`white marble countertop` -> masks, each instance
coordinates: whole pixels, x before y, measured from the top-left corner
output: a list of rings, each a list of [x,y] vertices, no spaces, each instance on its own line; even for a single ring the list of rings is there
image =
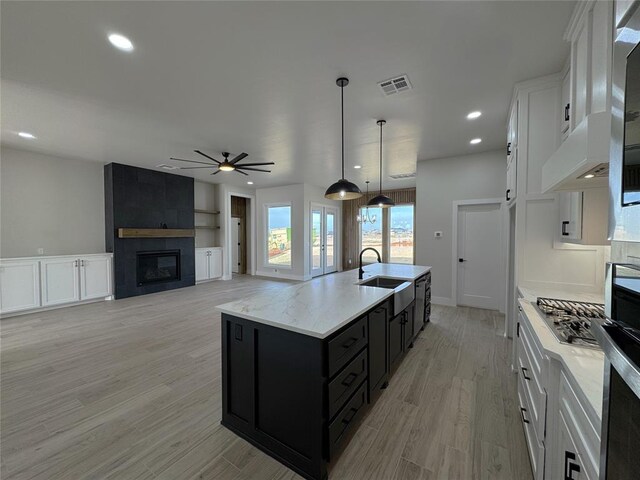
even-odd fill
[[[327,337],[387,298],[393,295],[394,291],[390,289],[374,287],[366,287],[358,285],[358,269],[327,275],[279,290],[276,295],[272,293],[255,295],[248,298],[216,306],[219,311],[242,318],[322,339]],[[408,281],[413,281],[430,270],[432,267],[395,264],[372,264],[365,267],[364,280],[381,276]]]
[[[519,287],[520,292],[524,297],[519,299],[519,304],[525,314],[546,354],[561,362],[568,375],[581,392],[583,397],[587,401],[584,406],[590,417],[601,423],[603,392],[604,355],[602,351],[587,348],[573,347],[559,342],[539,312],[532,304],[538,296],[545,296],[542,292],[535,291]],[[558,298],[571,300],[594,301],[600,303],[596,294],[570,294],[564,295],[556,290],[554,298]]]

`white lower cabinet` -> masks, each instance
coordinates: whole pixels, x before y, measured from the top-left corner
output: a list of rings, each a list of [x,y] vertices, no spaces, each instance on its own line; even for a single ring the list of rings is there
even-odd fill
[[[3,260],[0,264],[0,313],[7,313],[36,308],[40,307],[40,286],[39,263],[37,260]]]
[[[214,248],[197,248],[195,252],[195,262],[196,282],[197,282],[221,278],[223,274],[222,263],[222,249],[218,247]]]
[[[21,259],[8,259],[0,261],[0,313],[4,314],[60,305],[66,305],[87,300],[105,298],[112,294],[112,255],[99,255],[44,257]]]
[[[68,303],[76,302],[80,300],[79,282],[79,263],[77,258],[55,258],[41,261],[41,276],[42,306],[50,306]]]

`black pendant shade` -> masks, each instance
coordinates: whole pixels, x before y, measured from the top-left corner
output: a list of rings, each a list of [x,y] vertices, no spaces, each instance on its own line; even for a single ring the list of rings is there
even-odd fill
[[[388,207],[395,206],[395,203],[387,196],[382,194],[382,143],[383,137],[382,132],[383,126],[387,122],[384,120],[378,120],[377,123],[380,127],[380,189],[379,194],[371,199],[367,202],[367,206],[386,208]]]
[[[342,132],[342,178],[328,187],[325,193],[325,198],[336,200],[350,200],[360,198],[363,194],[357,185],[345,179],[344,170],[344,94],[343,96],[344,87],[348,85],[349,81],[347,78],[341,77],[336,80],[336,84],[341,88],[341,110]]]

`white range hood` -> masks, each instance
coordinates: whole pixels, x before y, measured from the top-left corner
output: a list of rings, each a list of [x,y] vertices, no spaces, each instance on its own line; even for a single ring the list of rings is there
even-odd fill
[[[611,131],[611,114],[607,112],[599,112],[588,115],[571,133],[555,152],[544,164],[542,168],[542,191],[546,193],[557,191],[581,191],[588,188],[603,187],[608,186],[608,175],[602,175],[608,171],[607,164],[609,163]],[[590,173],[595,175],[589,179],[584,177]]]

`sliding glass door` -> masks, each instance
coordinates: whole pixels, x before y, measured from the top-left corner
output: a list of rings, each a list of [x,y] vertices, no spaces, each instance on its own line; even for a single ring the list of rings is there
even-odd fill
[[[337,209],[333,207],[329,207],[317,205],[312,205],[311,210],[311,219],[310,223],[311,231],[311,275],[316,276],[334,272],[337,270],[337,253],[338,249],[337,222]]]

